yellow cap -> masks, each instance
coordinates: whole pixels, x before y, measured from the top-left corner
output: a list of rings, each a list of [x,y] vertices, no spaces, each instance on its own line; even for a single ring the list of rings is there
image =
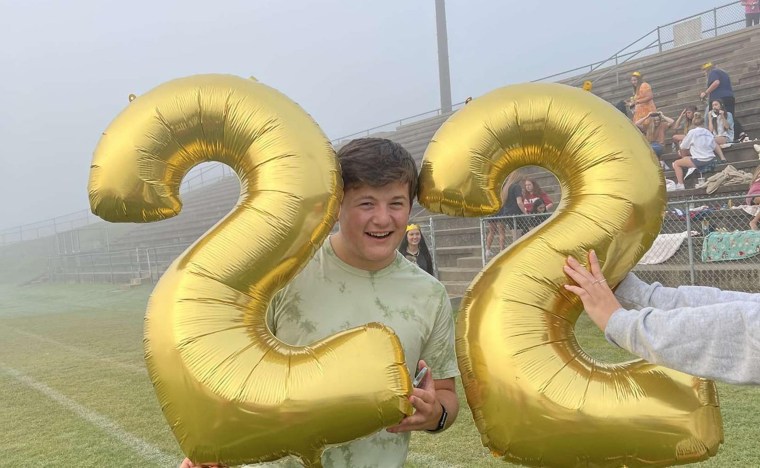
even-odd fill
[[[708,62],[701,66],[702,71],[703,70],[706,70],[712,68],[713,66],[712,62]]]
[[[413,230],[420,230],[419,226],[415,224],[411,224],[406,227],[406,232]]]
[[[631,76],[640,77],[642,76],[641,72],[637,71],[634,71]]]
[[[591,91],[593,85],[591,81],[588,80],[583,82],[582,89],[584,89],[586,91]]]

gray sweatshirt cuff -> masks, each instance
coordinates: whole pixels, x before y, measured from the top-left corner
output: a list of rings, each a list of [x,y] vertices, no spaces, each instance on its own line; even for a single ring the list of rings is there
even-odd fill
[[[611,315],[607,323],[604,333],[607,340],[618,347],[625,348],[623,341],[627,331],[632,327],[636,319],[636,314],[623,308],[620,308]]]

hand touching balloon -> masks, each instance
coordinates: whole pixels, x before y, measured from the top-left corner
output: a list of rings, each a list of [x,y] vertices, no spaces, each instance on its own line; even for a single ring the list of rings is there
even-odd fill
[[[428,371],[418,388],[414,388],[409,400],[415,410],[414,414],[406,417],[397,425],[387,428],[387,431],[393,433],[414,431],[415,430],[432,430],[436,429],[443,413],[443,408],[437,397],[436,384],[431,371]],[[418,371],[427,366],[426,361],[422,360],[418,362]]]
[[[579,296],[587,313],[597,326],[604,331],[611,315],[622,307],[607,282],[601,271],[596,253],[591,249],[589,256],[590,271],[586,270],[575,258],[569,256],[563,270],[578,284],[563,286],[568,290]]]

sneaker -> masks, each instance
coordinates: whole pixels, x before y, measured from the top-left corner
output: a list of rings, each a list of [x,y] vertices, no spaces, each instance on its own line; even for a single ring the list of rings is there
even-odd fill
[[[675,187],[675,190],[685,190],[685,188],[684,184],[679,184],[677,183]]]

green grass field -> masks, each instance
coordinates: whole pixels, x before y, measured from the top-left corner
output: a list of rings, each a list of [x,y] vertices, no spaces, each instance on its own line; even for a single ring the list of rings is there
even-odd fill
[[[0,380],[3,390],[0,394],[0,418],[4,423],[0,445],[0,466],[176,466],[182,457],[161,413],[145,370],[142,352],[142,331],[144,310],[151,287],[144,286],[130,289],[108,285],[55,284],[24,286],[0,284]],[[701,465],[712,467],[760,466],[760,447],[757,443],[760,418],[760,388],[719,385],[725,429],[725,442],[717,456]],[[408,464],[412,467],[447,466],[474,467],[506,466],[504,462],[493,458],[482,445],[460,388],[462,410],[454,427],[441,435],[414,434]],[[626,355],[607,344],[592,324],[582,317],[577,327],[582,345],[595,357],[611,361],[626,360]]]

